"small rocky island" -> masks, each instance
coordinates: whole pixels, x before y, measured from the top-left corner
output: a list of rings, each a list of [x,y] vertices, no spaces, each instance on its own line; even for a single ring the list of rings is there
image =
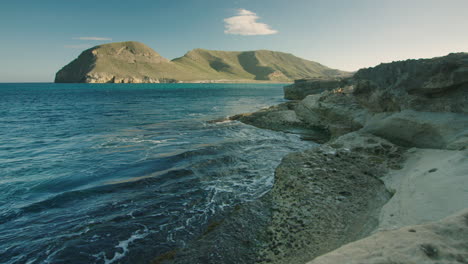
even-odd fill
[[[433,59],[411,60],[382,64],[372,68],[362,69],[350,78],[304,79],[285,87],[285,96],[292,101],[257,112],[235,116],[230,118],[258,127],[289,132],[296,130],[313,132],[307,134],[308,138],[325,143],[306,151],[287,155],[276,169],[274,186],[271,191],[259,199],[234,209],[228,217],[209,226],[207,232],[184,248],[172,251],[155,259],[153,263],[308,263],[312,264],[357,263],[468,263],[468,53],[458,53]]]
[[[183,56],[173,60],[169,60],[161,56],[154,50],[142,43],[133,41],[127,41],[100,45],[84,51],[75,59],[56,73],[55,83],[156,83],[179,82],[292,82],[292,80],[307,77],[329,77],[349,76],[349,73],[329,68],[319,63],[302,59],[287,53],[264,50],[238,52],[230,51],[219,51],[200,49],[191,50]]]

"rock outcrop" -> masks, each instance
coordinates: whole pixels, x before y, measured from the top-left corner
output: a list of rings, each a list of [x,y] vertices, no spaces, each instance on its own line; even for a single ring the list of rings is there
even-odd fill
[[[315,264],[336,263],[468,263],[468,213],[466,209],[468,198],[466,190],[468,170],[468,74],[467,70],[468,54],[461,53],[433,59],[396,62],[358,71],[354,77],[338,80],[317,80],[302,83],[313,87],[303,90],[304,94],[318,92],[298,101],[289,102],[253,113],[238,115],[230,118],[252,125],[280,131],[309,130],[321,131],[325,144],[300,153],[293,153],[286,156],[276,170],[274,187],[261,198],[236,209],[215,228],[176,253],[170,263],[308,263]],[[461,210],[466,210],[458,215],[442,220],[445,216]],[[297,99],[304,95],[296,90],[291,92]]]
[[[192,50],[181,57],[170,61],[142,43],[132,41],[106,44],[83,51],[80,56],[57,72],[55,82],[114,83],[147,83],[172,82],[287,82],[308,76],[323,77],[329,78],[349,74],[342,71],[331,69],[318,63],[302,59],[286,53],[263,50],[239,52],[216,51],[200,49]]]
[[[371,264],[394,263],[421,263],[434,264],[438,263],[451,264],[457,264],[468,263],[468,249],[467,245],[468,231],[468,210],[464,210],[460,212],[437,222],[420,225],[408,226],[395,230],[380,232],[361,240],[344,246],[332,252],[317,258],[307,264],[334,264],[338,263],[357,264],[364,263]]]
[[[382,64],[372,68],[362,69],[357,72],[351,78],[299,80],[295,84],[285,87],[285,99],[302,100],[308,95],[318,94],[325,90],[340,93],[352,91],[353,97],[369,110],[375,112],[391,112],[409,109],[432,112],[449,112],[468,113],[467,97],[468,79],[468,53],[454,53],[447,56],[429,59],[411,60]]]
[[[405,146],[458,149],[466,146],[468,130],[468,102],[468,53],[458,53],[438,58],[406,61],[384,64],[371,68],[359,70],[353,77],[339,80],[322,80],[316,79],[312,81],[300,82],[285,88],[285,92],[293,93],[296,99],[306,95],[304,99],[300,101],[294,109],[297,118],[306,125],[317,127],[325,130],[334,138],[356,130],[363,129],[368,132]],[[249,124],[255,125],[255,121],[250,120]],[[322,89],[316,87],[327,87],[322,93]]]
[[[410,110],[402,110],[404,111],[393,113],[380,113],[373,116],[365,125],[364,131],[387,139],[402,146],[409,147],[447,149],[451,149],[456,150],[468,147],[468,115],[460,113],[438,112],[425,112]]]
[[[270,107],[256,112],[236,115],[229,118],[231,120],[237,120],[247,124],[255,125],[260,128],[265,128],[282,132],[300,134],[303,139],[308,140],[312,140],[319,143],[327,142],[330,138],[329,133],[325,130],[305,122],[298,118],[297,112],[298,102],[287,102],[279,105]]]
[[[387,188],[394,194],[389,202],[385,204],[380,213],[378,230],[388,230],[402,227],[410,225],[416,225],[440,220],[461,210],[467,208],[468,196],[467,188],[468,184],[468,151],[435,149],[426,149],[412,148],[405,152],[403,156],[405,162],[401,164],[401,169],[392,171],[382,178]]]
[[[380,208],[390,199],[391,195],[386,189],[379,177],[401,163],[401,149],[386,141],[367,134],[354,134],[355,139],[352,149],[344,147],[330,146],[340,142],[331,142],[320,147],[299,153],[294,153],[286,156],[276,170],[275,175],[275,184],[272,190],[263,198],[272,203],[272,214],[268,226],[266,236],[266,246],[259,250],[258,263],[302,263],[335,249],[342,245],[367,236],[377,227]],[[361,145],[362,142],[370,142],[370,144]]]
[[[276,170],[274,187],[271,191],[259,199],[235,209],[232,213],[217,224],[216,228],[207,232],[184,248],[176,250],[171,260],[161,261],[160,256],[155,263],[237,263],[303,263],[315,257],[335,249],[344,244],[364,237],[377,228],[380,208],[390,199],[391,195],[378,177],[395,168],[399,168],[402,158],[403,149],[383,139],[364,133],[352,133],[342,140],[337,140],[301,153],[293,153],[286,156]]]
[[[321,93],[325,91],[334,89],[341,86],[344,79],[336,78],[312,78],[310,79],[303,79],[295,80],[293,85],[289,85],[284,87],[284,95],[285,99],[294,100],[302,100],[308,95]]]
[[[468,199],[466,195],[468,153],[468,53],[458,53],[438,58],[390,63],[358,71],[353,77],[337,80],[328,79],[297,82],[284,90],[288,98],[297,100],[254,113],[239,115],[232,118],[257,127],[289,132],[295,128],[319,129],[329,142],[320,147],[286,156],[276,171],[274,188],[261,199],[263,206],[269,206],[268,216],[263,218],[254,235],[256,243],[250,245],[250,259],[239,263],[304,263],[328,252],[333,251],[316,259],[312,263],[468,263],[468,237],[467,212],[441,221],[446,216],[467,207]],[[208,253],[220,256],[222,252]],[[235,215],[230,221],[237,222]],[[222,232],[230,232],[221,228]]]

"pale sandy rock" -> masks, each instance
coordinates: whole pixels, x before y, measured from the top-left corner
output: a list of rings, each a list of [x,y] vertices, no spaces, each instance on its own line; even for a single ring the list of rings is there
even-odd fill
[[[397,228],[408,225],[414,225],[439,220],[460,210],[468,207],[468,150],[463,151],[424,149],[410,149],[406,155],[406,160],[401,170],[392,171],[387,175],[383,179],[388,189],[395,193],[390,200],[382,209],[379,224],[379,229],[390,229]]]
[[[310,95],[300,102],[295,110],[298,117],[306,123],[327,129],[334,138],[359,129],[363,127],[365,123],[370,116],[370,113],[359,105],[350,95],[344,94],[337,94],[325,92],[318,95]]]
[[[369,237],[346,245],[336,250],[315,259],[307,264],[335,264],[339,263],[354,264],[388,264],[392,263],[437,264],[455,264],[468,263],[468,210],[465,209],[453,216],[448,217],[438,222],[421,225],[409,226],[396,230],[379,232]]]
[[[396,144],[409,147],[430,148],[444,148],[459,149],[465,147],[463,144],[466,140],[468,133],[468,115],[455,113],[421,112],[409,110],[405,110],[397,113],[386,113],[375,115],[371,120],[367,122],[363,130],[367,132],[384,138]]]
[[[241,122],[261,128],[269,129],[277,131],[291,132],[300,134],[305,138],[319,142],[326,142],[329,138],[329,134],[313,124],[308,123],[298,118],[296,108],[298,103],[294,102],[289,102],[270,107],[256,112],[236,115],[228,119],[241,121]]]

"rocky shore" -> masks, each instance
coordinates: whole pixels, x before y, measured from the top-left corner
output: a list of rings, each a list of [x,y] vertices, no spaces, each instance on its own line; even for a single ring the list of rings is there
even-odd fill
[[[320,146],[286,156],[276,170],[274,186],[271,191],[258,200],[239,207],[194,242],[170,255],[156,258],[155,263],[468,263],[468,132],[468,53],[458,53],[439,58],[394,62],[360,70],[352,77],[344,79],[325,79],[303,80],[285,88],[285,97],[296,100],[254,113],[238,115],[230,118],[262,128],[302,134],[304,138],[324,143]]]

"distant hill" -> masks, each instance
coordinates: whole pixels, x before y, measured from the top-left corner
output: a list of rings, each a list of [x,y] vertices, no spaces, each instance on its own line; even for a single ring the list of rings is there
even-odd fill
[[[289,82],[295,79],[307,78],[336,77],[347,76],[349,73],[329,68],[316,62],[305,60],[288,53],[263,50],[239,52],[206,50],[202,49],[194,49],[182,56],[171,61],[163,57],[143,43],[129,41],[123,42],[106,44],[97,46],[84,51],[74,60],[57,72],[55,82],[60,83],[147,83],[168,82]]]

